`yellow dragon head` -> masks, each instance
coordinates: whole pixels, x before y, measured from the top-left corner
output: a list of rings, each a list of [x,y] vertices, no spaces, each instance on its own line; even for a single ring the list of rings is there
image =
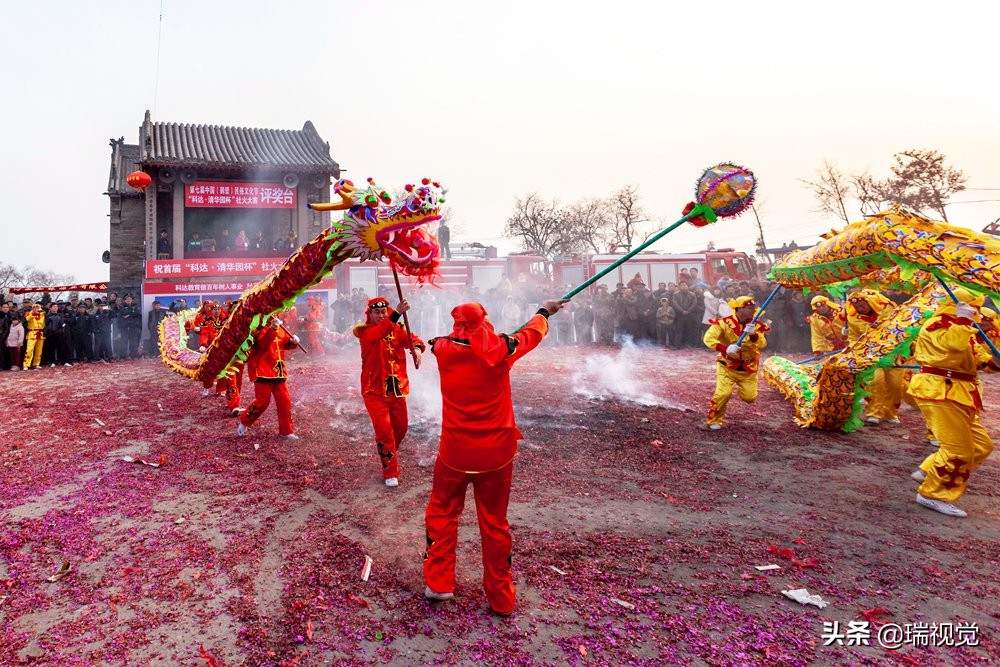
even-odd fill
[[[343,219],[333,224],[334,233],[351,253],[362,260],[388,258],[391,264],[402,273],[416,277],[419,281],[430,280],[436,274],[440,259],[438,242],[425,226],[441,219],[440,205],[444,202],[444,192],[439,183],[424,178],[419,185],[406,185],[401,202],[394,204],[391,195],[369,178],[365,188],[358,188],[349,180],[340,180],[334,186],[334,192],[341,198],[340,202],[309,204],[315,210],[344,210]]]

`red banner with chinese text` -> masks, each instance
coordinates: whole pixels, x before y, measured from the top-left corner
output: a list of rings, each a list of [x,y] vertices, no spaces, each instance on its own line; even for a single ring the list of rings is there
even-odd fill
[[[229,208],[296,208],[296,190],[287,188],[281,183],[261,183],[226,181],[197,181],[185,186],[185,206],[190,207]]]
[[[223,280],[196,282],[185,281],[179,282],[144,282],[142,292],[146,295],[165,295],[220,294],[239,294],[257,285],[259,281]],[[337,281],[333,276],[329,276],[317,285],[311,287],[310,291],[330,290],[336,289]]]
[[[213,258],[211,259],[147,260],[145,273],[147,279],[165,279],[199,277],[256,276],[263,276],[271,273],[283,264],[287,258]]]
[[[36,287],[10,287],[6,290],[11,294],[38,293],[77,292],[103,293],[107,291],[107,283],[102,282],[98,283],[90,283],[71,285]]]

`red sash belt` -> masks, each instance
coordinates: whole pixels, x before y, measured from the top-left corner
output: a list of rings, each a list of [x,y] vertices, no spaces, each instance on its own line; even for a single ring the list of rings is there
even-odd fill
[[[948,378],[971,382],[974,382],[978,379],[976,374],[963,373],[957,371],[927,366],[920,366],[920,372]]]

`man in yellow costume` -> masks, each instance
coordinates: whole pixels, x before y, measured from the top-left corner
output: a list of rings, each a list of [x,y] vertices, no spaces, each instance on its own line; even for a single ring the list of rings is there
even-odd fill
[[[758,382],[757,371],[761,351],[767,344],[764,334],[770,329],[762,322],[750,323],[757,308],[751,296],[742,296],[732,299],[728,303],[734,314],[710,321],[710,326],[703,339],[706,346],[719,352],[717,360],[717,379],[715,392],[710,402],[706,423],[710,430],[721,429],[727,406],[735,387],[740,399],[749,404],[757,399]],[[735,344],[744,331],[747,335],[739,346]]]
[[[876,425],[883,421],[893,424],[899,424],[898,411],[903,396],[903,370],[877,368],[869,388],[871,395],[865,410],[864,421],[869,424]],[[847,336],[847,345],[853,345],[873,324],[884,319],[890,315],[893,309],[893,302],[874,289],[865,288],[852,293],[848,299],[846,308]]]
[[[817,295],[811,299],[812,314],[807,318],[810,324],[812,350],[814,355],[820,355],[844,348],[845,342],[842,332],[845,321],[842,307],[825,296]]]
[[[24,316],[26,330],[25,335],[26,348],[23,364],[24,371],[30,368],[39,369],[44,341],[45,315],[41,303],[34,303],[31,311]]]
[[[912,477],[921,483],[916,496],[917,503],[949,516],[966,517],[967,513],[952,504],[963,494],[970,475],[992,452],[993,444],[980,422],[979,413],[982,409],[981,386],[978,376],[978,369],[1000,370],[1000,365],[979,337],[972,323],[984,299],[958,287],[955,291],[959,304],[948,301],[942,304],[920,330],[914,345],[914,359],[921,369],[911,381],[909,390],[939,443],[938,450],[926,458]]]

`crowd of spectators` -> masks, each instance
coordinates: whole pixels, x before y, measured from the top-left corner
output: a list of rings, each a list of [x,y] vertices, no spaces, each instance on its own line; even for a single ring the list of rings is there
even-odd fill
[[[25,299],[19,304],[11,299],[0,304],[0,340],[4,345],[4,354],[0,355],[0,370],[23,370],[98,362],[108,363],[119,360],[135,359],[141,357],[140,341],[142,337],[143,315],[140,307],[129,293],[120,299],[113,291],[106,298],[94,297],[79,298],[77,294],[71,294],[69,301],[54,301],[46,294],[38,300]],[[41,350],[40,355],[35,352],[39,346]]]
[[[619,345],[627,340],[675,349],[703,347],[702,338],[711,320],[731,314],[727,301],[740,296],[752,296],[760,306],[777,285],[771,281],[721,279],[717,285],[709,286],[693,271],[681,273],[678,282],[661,282],[652,290],[638,275],[613,289],[603,284],[577,294],[565,308],[550,318],[551,334],[545,339],[548,345]],[[106,298],[71,295],[69,301],[52,301],[47,294],[39,300],[7,301],[0,304],[0,340],[4,347],[0,360],[0,371],[135,359],[146,355],[157,356],[158,325],[167,314],[189,308],[185,298],[174,299],[167,309],[157,300],[145,315],[129,293],[122,298],[112,291]],[[425,338],[446,333],[450,326],[450,309],[461,302],[481,301],[498,331],[511,332],[519,328],[545,300],[562,296],[574,287],[511,281],[505,274],[497,284],[484,292],[472,285],[460,290],[421,289],[408,296],[413,307],[408,315],[413,329]],[[762,320],[769,323],[768,348],[771,352],[810,353],[809,298],[800,290],[784,289],[771,301]],[[347,335],[354,325],[364,321],[369,296],[363,288],[355,288],[331,301],[324,331]],[[27,316],[33,310],[44,314],[41,357],[37,360],[25,358],[31,337]],[[910,297],[904,293],[886,291],[887,297],[900,304]],[[377,294],[394,303],[398,300],[394,291]],[[340,339],[350,342],[354,337],[344,336]]]
[[[185,242],[185,253],[198,252],[213,253],[230,252],[239,254],[247,251],[272,250],[286,253],[298,248],[300,245],[297,234],[292,230],[272,241],[265,237],[263,230],[258,230],[249,236],[244,228],[233,234],[227,226],[221,230],[216,238],[206,230],[203,235],[199,232],[193,232]],[[173,259],[173,242],[166,229],[161,229],[157,241],[157,259]]]

